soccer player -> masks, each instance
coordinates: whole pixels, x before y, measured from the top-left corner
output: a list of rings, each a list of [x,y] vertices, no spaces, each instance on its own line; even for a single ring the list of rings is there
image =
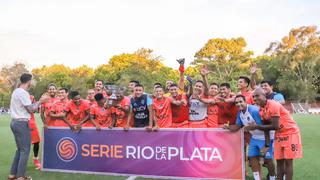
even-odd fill
[[[202,77],[203,78],[205,94],[209,94],[207,98],[201,98],[201,101],[206,104],[207,104],[207,127],[212,128],[217,128],[218,126],[218,112],[219,108],[216,102],[218,101],[219,91],[219,85],[215,83],[211,83],[208,89],[207,73],[208,75],[209,73],[209,71],[204,67],[200,70]]]
[[[281,104],[285,104],[285,100],[283,95],[281,93],[275,92],[273,90],[273,83],[271,81],[263,80],[261,83],[261,87],[264,91],[266,95],[267,99],[271,99],[276,101],[280,103]]]
[[[248,77],[244,76],[240,76],[237,83],[237,87],[239,91],[238,95],[239,94],[240,94],[246,97],[246,103],[249,104],[253,104],[252,90],[251,92],[249,89],[250,83],[250,79]]]
[[[97,104],[94,98],[95,93],[94,89],[89,89],[87,92],[87,98],[86,98],[88,101],[90,107],[93,105],[97,105]]]
[[[129,92],[130,94],[129,93],[129,98],[135,97],[134,96],[134,87],[139,84],[140,84],[140,82],[135,80],[131,80],[128,85]]]
[[[80,130],[82,126],[91,126],[91,122],[86,120],[90,119],[89,118],[90,112],[90,107],[87,101],[83,99],[81,99],[81,97],[78,91],[71,91],[70,93],[70,97],[71,99],[67,105],[66,108],[66,114],[67,118],[71,123],[74,127],[74,130]]]
[[[66,116],[66,109],[67,105],[69,102],[68,96],[68,92],[69,92],[67,88],[60,88],[58,91],[58,98],[59,100],[57,101],[51,106],[50,111],[50,117],[52,121],[51,125],[53,126],[60,127],[64,127],[69,126],[71,130],[73,130],[73,126],[72,125],[69,121]]]
[[[154,93],[156,97],[153,99],[153,103],[152,106],[154,113],[153,111],[155,125],[153,129],[156,130],[159,128],[170,128],[172,125],[172,116],[171,105],[172,99],[168,97],[164,96],[164,91],[162,87],[163,86],[157,86],[155,89],[155,93]]]
[[[296,123],[291,116],[288,110],[285,109],[280,103],[273,100],[267,99],[265,92],[262,88],[257,88],[253,94],[255,103],[261,107],[259,113],[264,123],[264,125],[253,124],[247,127],[246,126],[247,130],[255,130],[255,129],[267,131],[276,130],[275,136],[274,149],[274,157],[277,162],[277,178],[281,180],[285,178],[287,180],[292,180],[293,174],[293,159],[302,158],[302,148],[300,132],[299,128]],[[270,146],[270,142],[268,142],[268,133],[266,133],[266,146]]]
[[[41,97],[38,102],[32,104],[30,99],[30,95],[27,90],[31,88],[32,74],[23,73],[20,78],[20,83],[19,87],[14,90],[11,96],[10,107],[11,116],[12,120],[10,124],[10,127],[14,136],[15,141],[17,150],[16,150],[14,159],[13,160],[10,172],[10,174],[7,179],[10,180],[31,180],[31,177],[25,177],[25,175],[27,164],[29,158],[31,142],[31,136],[30,129],[28,123],[29,118],[30,120],[30,114],[38,110],[40,104],[49,101],[50,97],[46,94]]]
[[[169,89],[169,91],[171,95],[170,97],[175,101],[178,103],[174,104],[171,104],[172,116],[172,127],[175,128],[188,128],[189,114],[188,98],[187,98],[186,94],[182,93],[179,93],[179,89],[178,85],[174,84],[172,84]]]
[[[273,147],[274,131],[270,131],[269,139],[270,138],[268,145],[266,142],[265,137],[265,133],[269,133],[269,131],[254,130],[249,131],[252,136],[251,137],[248,151],[248,155],[253,174],[255,180],[260,180],[261,174],[258,173],[261,172],[261,167],[259,161],[260,156],[264,156],[268,168],[269,174],[269,180],[275,180],[275,167],[273,161]],[[239,110],[237,116],[237,120],[235,125],[225,125],[224,128],[233,131],[238,131],[241,127],[250,125],[251,124],[255,124],[262,125],[262,121],[259,112],[259,108],[256,106],[248,104],[246,102],[245,96],[241,95],[237,95],[235,98],[235,103]]]
[[[120,127],[125,128],[126,126],[126,122],[129,114],[130,108],[130,98],[124,96],[124,89],[120,88],[115,92],[116,98],[117,96],[116,105],[111,107],[112,119],[113,117],[112,127]]]
[[[34,164],[37,170],[39,170],[41,168],[41,164],[39,160],[38,155],[39,151],[40,137],[37,125],[35,121],[35,118],[34,113],[31,113],[30,116],[29,125],[31,132],[31,142],[33,146],[33,155],[34,153],[33,160]],[[36,103],[35,97],[31,95],[30,98],[30,99],[32,103]]]
[[[57,90],[56,85],[51,83],[47,87],[47,92],[50,96],[51,97],[49,101],[41,105],[41,109],[40,113],[44,128],[47,128],[47,126],[51,126],[53,122],[51,120],[49,115],[51,106],[57,101],[58,101],[58,97],[57,99],[56,94]]]
[[[197,80],[194,85],[194,86],[189,88],[188,96],[189,98],[189,128],[206,128],[207,126],[206,117],[207,119],[207,104],[203,102],[203,100],[201,99],[207,98],[207,94],[205,94],[205,88],[204,84],[207,83],[200,80]],[[203,73],[200,74],[203,76]]]
[[[260,84],[261,87],[265,92],[267,99],[271,99],[276,101],[280,103],[281,104],[285,104],[285,100],[284,96],[280,93],[276,92],[273,91],[273,87],[274,83],[272,81],[266,80],[262,80]],[[255,64],[253,64],[250,69],[251,77],[251,82],[250,84],[252,89],[256,89],[257,88],[256,84],[257,80],[257,76],[258,77],[256,72],[257,70],[257,65]]]
[[[228,83],[223,83],[221,84],[220,85],[220,97],[219,95],[217,104],[219,108],[218,111],[218,126],[223,128],[224,124],[235,124],[238,110],[234,103],[234,99],[235,95],[231,92],[230,84]]]
[[[106,98],[107,95],[105,90],[104,89],[104,84],[103,80],[96,80],[95,83],[95,90],[94,88],[95,94],[100,93],[102,93]]]
[[[134,127],[146,127],[147,130],[152,130],[153,118],[152,103],[152,99],[146,94],[144,94],[144,89],[143,85],[139,84],[137,84],[134,88],[134,95],[135,96],[130,99],[130,112],[128,117],[126,127],[123,129],[127,130],[129,129],[129,125],[131,114],[135,115],[134,116]]]
[[[98,131],[101,130],[101,127],[111,127],[112,123],[111,115],[110,110],[105,106],[106,98],[101,93],[97,93],[94,97],[97,103],[97,105],[91,107],[90,110],[90,119],[91,123],[95,126]]]

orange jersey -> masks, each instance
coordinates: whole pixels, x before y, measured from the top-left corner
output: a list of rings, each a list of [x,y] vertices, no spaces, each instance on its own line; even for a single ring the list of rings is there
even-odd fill
[[[67,117],[68,119],[73,125],[78,124],[84,119],[87,115],[86,111],[89,111],[89,107],[90,109],[88,102],[85,100],[81,99],[80,101],[80,105],[78,107],[71,99],[69,102],[66,106],[66,112],[68,112],[68,116]],[[88,120],[84,125],[88,123]]]
[[[111,107],[111,113],[114,114],[114,115],[116,119],[116,127],[126,127],[127,120],[128,116],[129,113],[126,114],[125,111],[122,110],[116,107]],[[130,106],[130,98],[128,97],[124,97],[117,105],[121,107],[123,109],[125,109],[127,107],[129,110]]]
[[[188,104],[178,106],[173,104],[171,105],[172,113],[172,122],[175,123],[181,123],[185,121],[187,121],[188,123],[189,117],[189,108]],[[188,99],[185,94],[179,94],[179,95],[175,97],[171,97],[175,100],[179,100],[185,99],[187,103],[188,101]]]
[[[97,103],[94,99],[93,101],[87,100],[89,105],[89,107],[96,106],[97,104]]]
[[[44,110],[44,114],[46,118],[46,121],[50,120],[50,115],[49,117],[50,111],[50,109],[53,104],[58,101],[59,101],[59,99],[55,97],[51,98],[50,98],[48,102],[44,103],[41,104],[41,109]]]
[[[234,103],[224,102],[218,102],[217,104],[219,109],[218,110],[218,124],[221,125],[228,123],[232,125],[235,124],[237,117],[238,108],[236,107]]]
[[[90,109],[90,115],[94,117],[94,120],[99,126],[104,127],[108,127],[112,125],[111,110],[112,109],[106,109],[106,108],[102,106],[103,107],[96,105],[98,106],[92,106]],[[90,121],[91,126],[93,126],[93,125]]]
[[[157,122],[158,127],[161,128],[168,128],[172,126],[172,118],[171,103],[172,99],[164,96],[161,100],[157,99],[158,98],[153,99],[153,102],[152,107],[155,113],[154,115]]]
[[[219,117],[218,119],[219,115],[218,117],[219,108],[217,104],[208,104],[208,108],[207,113],[208,114],[207,119],[207,125],[209,128],[213,128],[218,127],[218,123]],[[209,96],[209,99],[216,99],[214,98],[210,98]]]
[[[242,91],[237,94],[241,94],[241,95],[245,96],[246,100],[246,103],[249,104],[254,104],[253,97],[253,92],[248,90],[249,91]]]
[[[31,113],[30,119],[28,123],[29,123],[29,125],[31,132],[31,142],[32,144],[40,142],[40,137],[37,125],[35,119],[34,113]],[[33,103],[37,102],[36,101],[34,97],[34,96],[31,95],[30,98],[31,102]]]
[[[299,128],[296,123],[292,118],[288,110],[284,108],[281,104],[273,100],[267,100],[265,107],[260,107],[259,113],[263,121],[270,121],[271,119],[271,117],[279,117],[279,124],[280,128],[277,130],[276,131],[275,135],[276,137],[290,134],[299,133]]]
[[[56,102],[52,105],[50,109],[50,113],[57,114],[65,113],[66,111],[66,107],[69,101],[70,100],[66,100],[64,101],[60,100]],[[67,125],[63,120],[62,118],[55,118],[51,117],[48,123],[49,126],[67,126]]]

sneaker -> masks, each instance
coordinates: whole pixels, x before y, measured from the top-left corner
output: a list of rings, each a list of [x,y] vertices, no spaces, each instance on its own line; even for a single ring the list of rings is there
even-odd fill
[[[185,62],[185,58],[183,58],[175,60],[180,64],[184,64]]]
[[[41,164],[39,160],[40,159],[33,159],[34,165],[35,166],[37,170],[41,169]]]

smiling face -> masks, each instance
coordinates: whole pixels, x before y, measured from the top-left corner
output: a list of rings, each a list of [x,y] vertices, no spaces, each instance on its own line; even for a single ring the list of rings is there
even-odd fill
[[[266,100],[266,95],[264,89],[261,88],[257,88],[253,93],[253,99],[255,103],[256,104],[260,106],[264,106],[266,104],[267,98]]]
[[[94,97],[95,93],[93,89],[91,89],[87,91],[87,99],[91,101],[94,101]]]
[[[243,97],[237,97],[235,100],[235,104],[238,108],[238,109],[242,111],[246,110],[247,106],[247,105]]]
[[[244,79],[240,78],[237,83],[237,88],[240,90],[246,89],[248,85],[246,81]]]
[[[216,96],[219,92],[219,87],[216,85],[214,84],[210,86],[209,89],[209,95],[212,96]]]
[[[203,93],[201,92],[204,92],[204,87],[202,82],[196,82],[194,86],[194,93],[199,95]]]
[[[57,91],[55,86],[49,86],[47,91],[51,97],[55,97],[56,95],[56,93]]]
[[[78,95],[76,96],[71,100],[75,103],[75,104],[79,106],[81,102],[80,101],[81,97],[82,96]]]
[[[103,82],[101,81],[96,81],[95,86],[95,90],[100,91],[103,89]]]
[[[68,97],[68,92],[67,94],[66,90],[62,89],[60,91],[59,89],[58,96],[61,100],[67,99]]]
[[[155,97],[158,99],[164,98],[163,97],[164,92],[162,87],[157,87],[154,92],[155,93]]]
[[[169,89],[169,91],[172,97],[174,97],[178,96],[178,92],[179,88],[176,86],[171,86]]]
[[[230,95],[231,90],[227,87],[226,86],[222,86],[221,85],[220,90],[221,97],[226,98]]]
[[[135,87],[134,88],[134,93],[135,97],[141,97],[143,95],[144,91],[143,87],[137,86]]]
[[[267,95],[272,93],[273,91],[273,87],[271,86],[267,83],[263,83],[262,82],[261,87],[264,91],[266,95],[267,93]]]

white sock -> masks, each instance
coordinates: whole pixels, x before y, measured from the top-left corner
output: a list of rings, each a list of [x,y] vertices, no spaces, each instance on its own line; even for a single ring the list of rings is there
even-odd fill
[[[254,180],[260,180],[260,177],[259,172],[253,172]]]
[[[33,157],[33,159],[38,159],[38,157]]]
[[[269,176],[269,180],[276,180],[276,176]]]

